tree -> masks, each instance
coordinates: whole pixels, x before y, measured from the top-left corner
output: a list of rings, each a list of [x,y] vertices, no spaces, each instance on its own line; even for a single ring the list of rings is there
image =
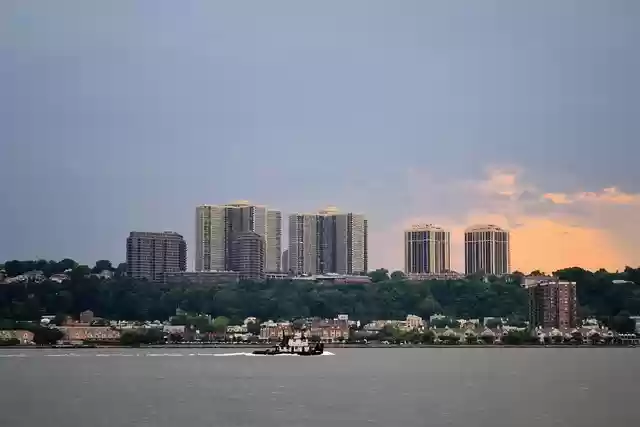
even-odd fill
[[[630,334],[635,333],[635,320],[631,319],[629,313],[624,310],[613,317],[611,324],[611,328],[616,331],[620,333],[626,334]]]
[[[214,320],[212,325],[215,332],[218,333],[226,334],[226,331],[229,324],[229,318],[228,318],[224,316],[219,316],[214,319]]]
[[[115,276],[117,277],[121,277],[126,275],[127,271],[127,264],[125,263],[120,263],[115,270]]]
[[[112,271],[116,270],[113,267],[111,262],[107,260],[101,260],[97,261],[91,272],[94,273],[99,273],[106,270],[108,271]]]
[[[390,275],[391,280],[402,280],[406,278],[404,272],[400,271],[395,271]]]
[[[174,333],[170,333],[168,338],[170,342],[177,343],[182,342],[183,338],[183,335],[179,333],[173,332]]]
[[[148,329],[141,329],[129,331],[125,331],[121,336],[120,341],[122,345],[131,346],[139,346],[142,344],[157,344],[162,342],[164,337],[162,330],[154,328],[150,328]]]
[[[503,342],[508,345],[519,345],[527,343],[530,339],[527,332],[515,331],[509,331],[503,338]]]
[[[572,333],[572,342],[576,344],[582,344],[583,342],[583,338],[582,334],[578,331],[577,330],[573,332]]]
[[[369,276],[374,283],[382,282],[390,279],[389,274],[389,273],[387,269],[381,268],[374,271],[368,273]]]
[[[260,329],[261,331],[260,323],[256,321],[257,322],[249,322],[247,325],[247,332],[253,335],[257,335],[256,336],[260,335]]]
[[[78,266],[77,262],[71,259],[67,258],[64,259],[57,263],[57,271],[54,272],[57,273],[62,273],[68,270],[72,270]]]
[[[4,340],[5,339],[0,339],[0,347],[15,346],[20,344],[20,340],[19,340],[15,338],[11,338]]]
[[[428,296],[423,299],[420,303],[418,307],[418,314],[424,318],[428,318],[433,315],[437,313],[442,312],[442,308],[438,302],[434,300],[432,296]]]
[[[302,319],[296,319],[292,324],[292,328],[295,330],[301,330],[305,328],[306,324],[306,322]]]
[[[57,313],[50,323],[52,325],[63,326],[67,321],[68,317],[69,316],[63,313]]]
[[[432,327],[439,328],[437,329],[448,327],[454,327],[458,325],[456,321],[454,319],[447,317],[439,319],[434,319],[434,320],[430,322]]]
[[[503,326],[502,320],[499,318],[491,318],[493,319],[489,319],[485,322],[485,326],[490,329],[494,329],[500,326]]]
[[[435,341],[435,336],[434,332],[430,330],[426,330],[421,336],[421,342],[424,344],[431,344]]]
[[[340,314],[347,314],[352,319],[365,322],[370,319],[404,319],[410,313],[427,318],[436,313],[445,313],[449,319],[431,322],[435,327],[456,326],[452,318],[509,318],[509,324],[515,326],[512,319],[519,319],[519,326],[525,326],[524,320],[528,318],[528,296],[526,290],[514,284],[508,277],[498,277],[486,283],[480,276],[457,280],[440,280],[408,281],[390,277],[387,270],[382,269],[370,272],[375,284],[335,284],[331,286],[290,279],[272,280],[263,282],[243,281],[239,283],[202,286],[188,283],[165,285],[119,275],[109,282],[90,275],[90,268],[77,264],[64,282],[45,281],[41,283],[7,283],[0,286],[0,319],[37,322],[46,314],[65,313],[75,316],[86,310],[92,310],[98,318],[145,321],[162,320],[172,317],[179,306],[186,313],[205,313],[209,316],[190,315],[171,320],[173,324],[195,325],[201,329],[210,323],[210,318],[223,316],[237,323],[248,316],[262,319],[333,318]],[[577,282],[577,298],[581,313],[589,313],[616,331],[632,333],[633,329],[628,313],[640,313],[640,269],[628,268],[621,272],[590,272],[576,267],[555,271],[560,278]],[[5,261],[5,268],[13,275],[36,269],[38,265],[52,272],[76,263],[72,260],[53,261],[49,260]]]
[[[34,326],[28,329],[34,334],[33,340],[35,344],[40,345],[51,345],[56,343],[64,337],[64,334],[60,330],[53,328],[49,328],[38,326]]]

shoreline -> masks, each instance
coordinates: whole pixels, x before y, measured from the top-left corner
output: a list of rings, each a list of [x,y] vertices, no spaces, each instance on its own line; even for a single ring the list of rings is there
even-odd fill
[[[545,345],[526,344],[522,345],[468,344],[456,344],[452,345],[440,344],[391,345],[377,344],[325,344],[325,349],[347,349],[351,348],[366,349],[407,349],[430,348],[443,348],[447,349],[458,348],[490,348],[494,349],[533,348],[539,349],[552,348],[579,348],[583,349],[588,348],[596,349],[635,348],[635,346],[629,345],[595,345],[587,344],[575,345],[571,344]],[[0,351],[5,349],[26,350],[87,350],[124,349],[240,349],[252,349],[256,350],[270,347],[266,345],[228,344],[203,344],[199,345],[195,344],[182,345],[176,344],[128,346],[115,344],[114,345],[62,346],[44,346],[26,345],[4,346],[0,347]]]

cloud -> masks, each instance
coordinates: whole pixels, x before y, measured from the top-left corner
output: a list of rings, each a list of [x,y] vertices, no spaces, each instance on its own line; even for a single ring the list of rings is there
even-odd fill
[[[463,234],[466,226],[477,223],[491,223],[510,229],[512,242],[512,269],[527,272],[538,269],[549,272],[563,267],[576,266],[592,269],[605,268],[611,270],[621,269],[626,265],[640,265],[640,229],[634,221],[640,216],[640,194],[626,193],[615,187],[606,187],[598,191],[579,191],[568,193],[539,188],[524,179],[524,170],[516,167],[490,168],[480,180],[444,180],[419,171],[409,171],[410,187],[419,184],[421,190],[411,203],[411,216],[400,219],[387,229],[373,232],[371,238],[372,267],[383,266],[401,270],[403,263],[402,231],[408,226],[418,223],[434,223],[448,228],[452,233],[452,268],[462,272],[464,259]]]

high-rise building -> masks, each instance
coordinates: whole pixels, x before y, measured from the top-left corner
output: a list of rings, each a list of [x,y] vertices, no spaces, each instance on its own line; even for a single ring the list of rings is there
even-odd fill
[[[263,280],[265,276],[265,241],[263,237],[254,232],[240,232],[235,235],[231,245],[231,261],[230,266],[232,270],[239,273],[240,279],[251,280]]]
[[[231,270],[231,253],[233,240],[238,233],[251,232],[256,233],[265,240],[265,270],[270,271],[281,271],[281,261],[282,215],[280,211],[270,210],[264,206],[254,205],[244,201],[240,201],[224,205],[204,205],[196,207],[196,256],[195,271],[226,270]]]
[[[545,328],[573,328],[577,326],[577,309],[576,282],[565,281],[554,278],[547,280],[540,280],[533,283],[529,282],[525,282],[529,298],[529,317],[530,325],[534,327],[539,326]]]
[[[465,273],[468,275],[482,272],[489,275],[500,275],[510,273],[510,239],[509,232],[495,225],[476,225],[465,230]]]
[[[404,232],[405,273],[408,275],[429,274],[442,274],[450,271],[450,232],[445,230],[441,227],[429,224],[422,225],[414,225],[409,229]]]
[[[174,232],[137,232],[133,231],[127,239],[126,250],[127,273],[130,277],[157,282],[165,282],[167,273],[186,271],[187,250],[185,241],[182,235]]]
[[[289,216],[289,269],[298,274],[336,273],[341,274],[357,274],[368,271],[368,225],[364,215],[351,213],[341,213],[332,207],[315,214],[294,214]]]
[[[282,254],[281,266],[282,272],[287,273],[289,272],[289,250],[287,249],[286,248]]]
[[[288,251],[289,261],[289,270],[296,274],[318,274],[318,248],[317,215],[313,214],[306,214],[298,213],[289,216],[289,247]]]
[[[266,244],[265,248],[269,248],[266,251],[265,270],[269,272],[282,272],[282,215],[281,211],[271,210],[267,210]]]

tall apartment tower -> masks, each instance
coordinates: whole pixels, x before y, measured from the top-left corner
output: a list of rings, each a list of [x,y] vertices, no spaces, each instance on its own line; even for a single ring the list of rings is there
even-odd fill
[[[529,317],[530,325],[534,327],[539,326],[545,328],[572,328],[577,326],[577,307],[576,282],[565,281],[554,278],[547,280],[540,280],[526,285],[529,298]]]
[[[290,271],[297,275],[308,274],[318,274],[318,251],[317,253],[318,246],[317,215],[313,214],[296,213],[289,216],[289,247],[288,252],[289,260],[288,265]]]
[[[265,241],[263,237],[254,232],[241,232],[236,235],[232,242],[231,259],[231,269],[239,273],[240,279],[249,280],[263,280],[265,277]]]
[[[289,266],[289,251],[287,248],[282,254],[281,267],[282,265],[282,272],[288,273],[290,269]]]
[[[510,273],[511,268],[510,263],[510,236],[508,231],[495,225],[476,225],[465,230],[465,271],[466,275],[482,272],[489,275],[500,275]]]
[[[282,272],[282,212],[275,210],[267,210],[267,218],[265,256],[265,271],[270,272]]]
[[[186,243],[182,235],[174,232],[137,232],[133,231],[127,239],[126,250],[127,273],[130,277],[164,283],[166,273],[186,271],[187,253]]]
[[[294,214],[289,217],[289,268],[296,274],[316,274],[323,273],[356,274],[368,271],[368,224],[364,215],[349,213],[340,213],[333,207],[315,214]]]
[[[414,225],[404,233],[405,272],[407,275],[416,274],[442,274],[450,271],[450,232],[440,227],[429,224],[423,225]]]
[[[201,205],[196,208],[196,256],[195,271],[226,270],[231,270],[232,244],[233,240],[239,233],[252,232],[258,234],[265,242],[265,271],[281,271],[281,261],[282,215],[280,211],[270,210],[264,206],[254,205],[244,201],[240,201],[224,205]]]

